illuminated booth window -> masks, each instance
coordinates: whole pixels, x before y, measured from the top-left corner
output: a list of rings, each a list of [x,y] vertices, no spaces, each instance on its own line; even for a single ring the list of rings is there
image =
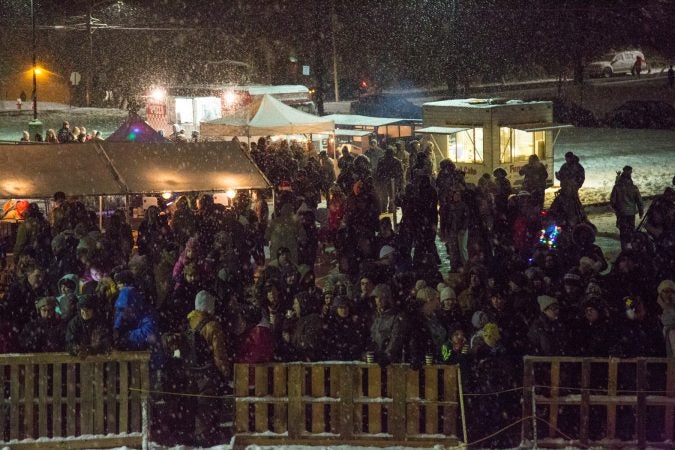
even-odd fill
[[[448,136],[448,148],[449,158],[454,161],[460,163],[472,163],[483,164],[483,128],[474,128],[464,131],[454,133]]]
[[[500,163],[507,163],[527,161],[530,155],[536,154],[541,159],[545,159],[546,137],[546,131],[536,131],[530,132],[507,127],[500,127]]]
[[[199,97],[195,99],[195,107],[197,115],[196,119],[196,123],[199,123],[216,119],[222,117],[221,106],[221,99],[217,97]]]
[[[193,103],[192,98],[175,98],[176,112],[176,122],[179,124],[189,124],[193,123],[194,118]]]

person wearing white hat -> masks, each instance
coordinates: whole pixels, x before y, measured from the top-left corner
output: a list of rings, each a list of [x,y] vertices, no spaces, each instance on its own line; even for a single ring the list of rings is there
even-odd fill
[[[563,356],[565,352],[564,344],[567,339],[566,331],[559,319],[559,304],[556,298],[546,295],[539,295],[537,299],[541,313],[531,324],[528,334],[528,338],[535,354],[543,356]]]

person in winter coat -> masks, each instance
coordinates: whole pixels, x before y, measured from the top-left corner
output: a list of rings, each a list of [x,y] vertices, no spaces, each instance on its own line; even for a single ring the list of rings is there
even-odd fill
[[[626,165],[621,172],[617,172],[617,178],[610,196],[610,204],[615,213],[617,220],[616,224],[619,231],[622,250],[625,250],[627,245],[630,241],[632,233],[635,231],[635,215],[638,214],[641,219],[644,213],[644,205],[638,187],[632,182],[632,167]]]
[[[336,180],[336,176],[334,164],[332,159],[328,155],[326,151],[320,151],[318,162],[320,170],[320,180],[321,192],[324,196],[327,202],[328,202],[330,196],[329,193],[330,188],[332,187]]]
[[[388,146],[384,152],[384,156],[380,161],[374,173],[375,184],[380,206],[380,212],[393,212],[394,205],[395,201],[396,193],[401,191],[403,184],[403,170],[401,161],[394,156],[394,150],[393,146]],[[394,190],[392,192],[392,184]]]
[[[299,292],[293,300],[293,314],[297,320],[293,329],[290,335],[290,344],[293,356],[301,361],[318,361],[322,360],[325,345],[323,339],[325,335],[323,328],[323,323],[319,313],[319,304],[315,298],[306,292]]]
[[[63,121],[62,128],[58,130],[57,135],[58,142],[62,144],[75,142],[76,138],[73,133],[70,129],[70,125],[68,121]]]
[[[409,170],[410,164],[410,156],[405,148],[405,144],[401,141],[396,141],[395,146],[394,157],[401,161],[402,167],[402,171],[403,181],[404,185],[407,181],[406,177]]]
[[[67,350],[71,355],[84,357],[88,355],[104,354],[111,350],[112,344],[112,333],[111,328],[105,320],[101,310],[100,300],[92,295],[81,295],[78,300],[78,313],[68,323],[66,334],[66,344]]]
[[[565,154],[565,162],[555,174],[561,185],[561,190],[568,191],[578,198],[578,191],[583,186],[585,179],[585,171],[583,167],[579,162],[579,157],[570,151]]]
[[[65,348],[65,323],[60,319],[56,313],[57,302],[55,297],[42,297],[37,301],[35,306],[39,314],[38,318],[25,324],[19,338],[19,342],[21,349],[25,352],[33,353],[38,352],[62,352]]]
[[[606,309],[601,298],[593,296],[588,296],[581,306],[581,310],[583,315],[572,327],[569,344],[569,355],[588,357],[607,357],[609,354],[609,348],[616,338],[613,334],[614,330],[611,326],[606,314]]]
[[[116,349],[126,351],[151,350],[151,368],[159,368],[163,361],[160,345],[158,321],[154,312],[146,303],[140,291],[133,287],[123,287],[119,293],[115,305],[115,312],[113,328],[113,344]]]
[[[66,324],[77,312],[77,294],[79,282],[78,276],[74,274],[66,274],[58,281],[57,286],[58,293],[60,294],[57,298],[58,303],[56,309],[58,315]]]
[[[468,260],[468,239],[469,209],[462,197],[462,191],[458,190],[452,191],[450,200],[443,210],[442,222],[445,227],[443,233],[446,237],[445,241],[446,247],[450,261],[451,272],[459,272],[459,269],[464,266]]]
[[[669,279],[662,281],[657,288],[658,296],[657,302],[662,310],[662,314],[660,315],[660,319],[663,326],[663,335],[665,343],[667,357],[673,357],[675,354],[675,282]]]
[[[176,242],[181,250],[183,249],[190,237],[192,237],[196,230],[196,219],[194,211],[190,207],[188,199],[186,196],[182,195],[175,200],[175,210],[173,213],[169,224],[172,230]]]
[[[540,295],[537,299],[541,313],[532,323],[529,330],[528,335],[529,340],[535,355],[544,356],[565,356],[565,344],[567,341],[567,332],[559,320],[559,305],[555,298],[545,295]]]
[[[274,359],[274,351],[275,347],[274,336],[271,330],[269,321],[264,317],[260,308],[252,304],[247,304],[242,306],[242,312],[239,317],[240,321],[240,328],[235,332],[236,338],[234,353],[234,362],[238,363],[253,364],[272,362]]]
[[[353,317],[353,305],[346,296],[338,295],[333,299],[328,317],[325,320],[325,334],[328,338],[328,345],[326,345],[326,358],[330,360],[341,361],[354,361],[360,358],[365,344],[368,340],[366,334],[368,330],[359,327],[360,322],[354,322]]]
[[[18,227],[13,253],[16,259],[24,253],[29,254],[34,257],[39,265],[44,268],[48,268],[51,261],[51,241],[52,237],[49,223],[44,217],[37,203],[30,203],[26,211],[23,216],[24,220]]]
[[[304,229],[294,213],[293,205],[288,204],[283,205],[279,214],[271,220],[265,235],[266,240],[270,243],[270,255],[276,255],[281,247],[286,248],[290,251],[290,262],[297,265],[298,263],[298,250],[299,242],[306,240],[306,234]]]
[[[533,204],[537,206],[539,210],[543,209],[544,197],[548,175],[546,167],[542,164],[537,155],[529,155],[528,163],[519,170],[519,174],[524,177],[522,187],[523,190],[529,192],[531,196]]]
[[[194,443],[200,446],[206,447],[215,445],[219,441],[218,430],[219,408],[221,404],[216,397],[224,394],[226,385],[231,379],[232,370],[230,356],[227,352],[227,345],[226,334],[214,316],[216,298],[204,290],[196,294],[194,310],[189,313],[187,317],[189,325],[188,332],[191,337],[189,341],[188,360],[184,362],[188,382],[187,391],[198,396],[190,398],[186,403],[188,413],[185,417],[194,417]]]
[[[403,362],[403,356],[404,340],[407,328],[405,318],[403,314],[394,308],[392,293],[390,286],[386,284],[378,284],[373,291],[376,309],[376,316],[370,328],[370,343],[374,351],[375,361],[382,365]]]
[[[638,297],[625,297],[623,302],[625,306],[623,317],[619,318],[614,326],[616,327],[615,334],[616,338],[610,347],[610,355],[622,358],[649,357],[664,357],[666,353],[666,347],[655,316],[649,315],[643,301]]]
[[[11,283],[6,294],[5,303],[9,306],[7,318],[18,328],[22,327],[28,322],[38,317],[35,309],[35,305],[38,300],[43,297],[47,297],[51,295],[51,291],[48,286],[46,277],[46,273],[42,268],[32,267],[26,275],[19,277]]]
[[[104,250],[111,261],[111,266],[125,264],[130,259],[134,245],[133,234],[131,226],[126,221],[124,210],[117,209],[111,216],[105,231],[103,242]]]
[[[341,155],[338,159],[338,167],[340,171],[343,171],[353,164],[355,158],[349,151],[348,146],[343,146],[341,150]]]
[[[370,168],[373,174],[376,173],[381,159],[384,157],[385,153],[383,149],[379,147],[378,143],[376,139],[371,139],[369,145],[368,149],[363,153],[368,159],[370,163]]]

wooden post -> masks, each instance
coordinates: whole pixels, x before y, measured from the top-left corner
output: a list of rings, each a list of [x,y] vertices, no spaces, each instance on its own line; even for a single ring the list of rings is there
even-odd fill
[[[646,398],[647,381],[646,362],[645,358],[637,358],[637,412],[636,410],[637,421],[636,427],[638,444],[638,448],[642,449],[646,448]]]
[[[19,408],[20,396],[19,373],[21,366],[17,365],[10,365],[10,435],[9,439],[20,439],[19,432]]]
[[[34,407],[34,372],[35,366],[31,364],[26,364],[24,367],[24,431],[26,438],[35,438],[34,421],[34,413],[33,415]]]
[[[406,429],[408,435],[415,435],[420,433],[420,411],[419,404],[415,402],[416,403],[410,403],[406,405],[407,414]],[[406,385],[407,397],[411,399],[419,399],[420,392],[419,385],[419,372],[411,369],[406,371]]]
[[[302,397],[305,385],[304,370],[304,366],[297,364],[291,364],[288,369],[289,373],[288,394],[288,434],[290,438],[299,438],[305,428],[305,415],[304,406],[302,402]]]
[[[107,418],[106,416],[107,424],[107,433],[117,433],[117,366],[117,362],[108,362],[105,364],[106,382],[106,388]]]
[[[39,364],[38,369],[38,384],[39,382],[38,391],[38,437],[47,436],[47,396],[49,376],[47,364]],[[52,416],[56,413],[52,410]]]
[[[287,367],[281,363],[274,366],[273,373],[274,377],[273,382],[273,394],[275,398],[287,396]],[[288,416],[287,411],[287,404],[276,402],[273,407],[274,414],[273,419],[273,429],[275,433],[283,433],[287,431]]]
[[[549,428],[549,438],[555,438],[557,433],[558,415],[558,403],[560,379],[560,361],[558,360],[551,361],[550,380],[551,385],[550,392],[550,396],[549,421],[551,425]]]
[[[590,385],[590,360],[585,358],[582,361],[581,388],[580,423],[580,441],[585,447],[588,443],[589,421],[590,401],[590,393],[589,389]]]
[[[388,366],[388,389],[392,396],[392,409],[389,418],[389,433],[392,434],[395,440],[401,441],[405,438],[406,408],[407,391],[406,390],[406,366],[398,364]]]
[[[382,370],[379,365],[373,364],[368,365],[368,393],[367,397],[370,399],[376,398],[380,398],[382,394]],[[368,431],[370,434],[382,432],[382,408],[381,403],[367,403],[368,411]]]
[[[675,398],[675,358],[669,358],[667,364],[666,396],[672,400]],[[665,408],[665,436],[666,440],[671,441],[673,440],[673,427],[675,422],[674,407],[673,403],[668,403]]]
[[[255,371],[254,374],[254,395],[257,397],[267,396],[268,392],[268,366],[257,365],[253,367]],[[255,431],[259,433],[268,431],[268,404],[261,401],[257,400],[254,407],[255,413],[255,417],[254,421],[255,425]]]
[[[325,424],[325,403],[321,403],[316,401],[317,398],[326,396],[324,388],[325,378],[325,366],[321,365],[311,366],[311,393],[313,400],[311,408],[312,412],[312,418],[311,429],[312,433],[322,433],[326,431]]]
[[[438,404],[434,402],[438,401],[438,371],[437,367],[429,365],[430,366],[424,366],[425,388],[425,399],[427,402],[425,406],[425,432],[428,434],[438,434]]]
[[[92,369],[93,369],[92,364],[85,361],[79,364],[80,374],[80,423],[81,429],[80,434],[93,434],[93,419],[92,415],[94,407],[94,396]]]
[[[5,371],[8,366],[0,365],[0,405],[3,405],[0,408],[0,423],[2,426],[2,434],[0,434],[0,438],[4,441],[10,439],[6,434],[7,430],[5,426],[7,418],[6,415],[5,400],[6,402],[5,393]]]
[[[338,366],[341,372],[339,377],[340,381],[339,395],[340,399],[340,436],[344,441],[352,438],[354,434],[354,400],[353,402],[354,389],[355,371],[360,369],[354,365],[342,365]]]
[[[66,407],[67,411],[66,416],[66,436],[72,436],[76,434],[76,392],[77,386],[76,375],[77,365],[68,362],[66,371],[67,379],[67,386]]]
[[[53,365],[52,392],[52,434],[54,437],[58,437],[62,436],[62,420],[63,416],[62,409],[62,392],[63,386],[62,377],[63,365],[58,363]]]
[[[234,369],[234,383],[235,405],[235,433],[245,433],[249,431],[249,403],[247,402],[236,401],[237,398],[248,397],[249,395],[249,366],[245,364],[235,364]]]
[[[616,433],[616,404],[614,400],[616,398],[618,381],[618,361],[614,358],[610,358],[608,362],[608,395],[609,397],[607,405],[607,438],[611,440],[615,439]]]
[[[457,372],[458,384],[460,405],[462,421],[462,429],[463,433],[464,445],[468,445],[468,434],[467,429],[465,409],[463,395],[463,387],[462,383],[461,370],[458,365]]]
[[[129,433],[129,406],[128,401],[129,397],[129,377],[128,362],[124,361],[119,363],[119,433]]]
[[[456,403],[458,399],[457,396],[458,391],[457,368],[459,366],[453,365],[451,366],[445,366],[443,374],[444,394],[444,400]],[[445,405],[443,409],[443,433],[447,436],[456,435],[457,429],[457,409],[456,405]]]
[[[523,407],[522,418],[532,414],[533,405],[535,401],[533,387],[533,362],[527,355],[524,358],[523,387]],[[526,420],[522,422],[521,433],[521,440],[525,441],[532,438],[532,422]]]

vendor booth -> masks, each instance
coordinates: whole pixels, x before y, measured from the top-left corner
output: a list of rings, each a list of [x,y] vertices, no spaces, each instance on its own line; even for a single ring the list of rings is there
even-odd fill
[[[347,114],[334,114],[323,116],[324,119],[334,121],[336,129],[335,134],[339,148],[343,144],[348,144],[351,150],[357,153],[361,153],[368,148],[369,140],[374,137],[383,145],[400,140],[408,141],[414,137],[415,128],[421,126],[422,121],[415,119],[387,118]]]
[[[98,199],[99,218],[102,225],[104,212],[124,205],[129,212],[128,198],[130,194],[161,195],[171,196],[178,193],[195,192],[207,192],[221,193],[252,189],[266,189],[270,187],[268,180],[238,144],[230,142],[194,143],[179,144],[167,143],[123,143],[101,141],[83,144],[41,145],[0,145],[0,164],[8,169],[0,181],[0,199],[44,199],[45,211],[49,210],[49,200],[55,192],[62,191],[68,196],[83,197],[90,204]]]
[[[416,129],[416,133],[433,142],[440,153],[454,162],[457,167],[465,172],[467,182],[476,183],[484,173],[491,173],[498,168],[503,168],[514,187],[520,185],[522,181],[519,171],[527,162],[530,155],[536,154],[547,168],[549,176],[547,183],[552,187],[554,172],[553,163],[555,142],[561,130],[572,126],[553,123],[553,102],[543,101],[528,101],[493,99],[454,99],[423,104],[424,128]]]
[[[311,138],[322,133],[332,133],[335,127],[333,121],[324,117],[320,117],[300,111],[287,105],[270,95],[264,95],[254,99],[251,103],[227,116],[207,122],[202,122],[200,126],[202,140],[221,140],[235,136],[249,139],[253,137],[300,135],[304,135]],[[325,149],[323,141],[319,140],[313,146],[318,150]]]

